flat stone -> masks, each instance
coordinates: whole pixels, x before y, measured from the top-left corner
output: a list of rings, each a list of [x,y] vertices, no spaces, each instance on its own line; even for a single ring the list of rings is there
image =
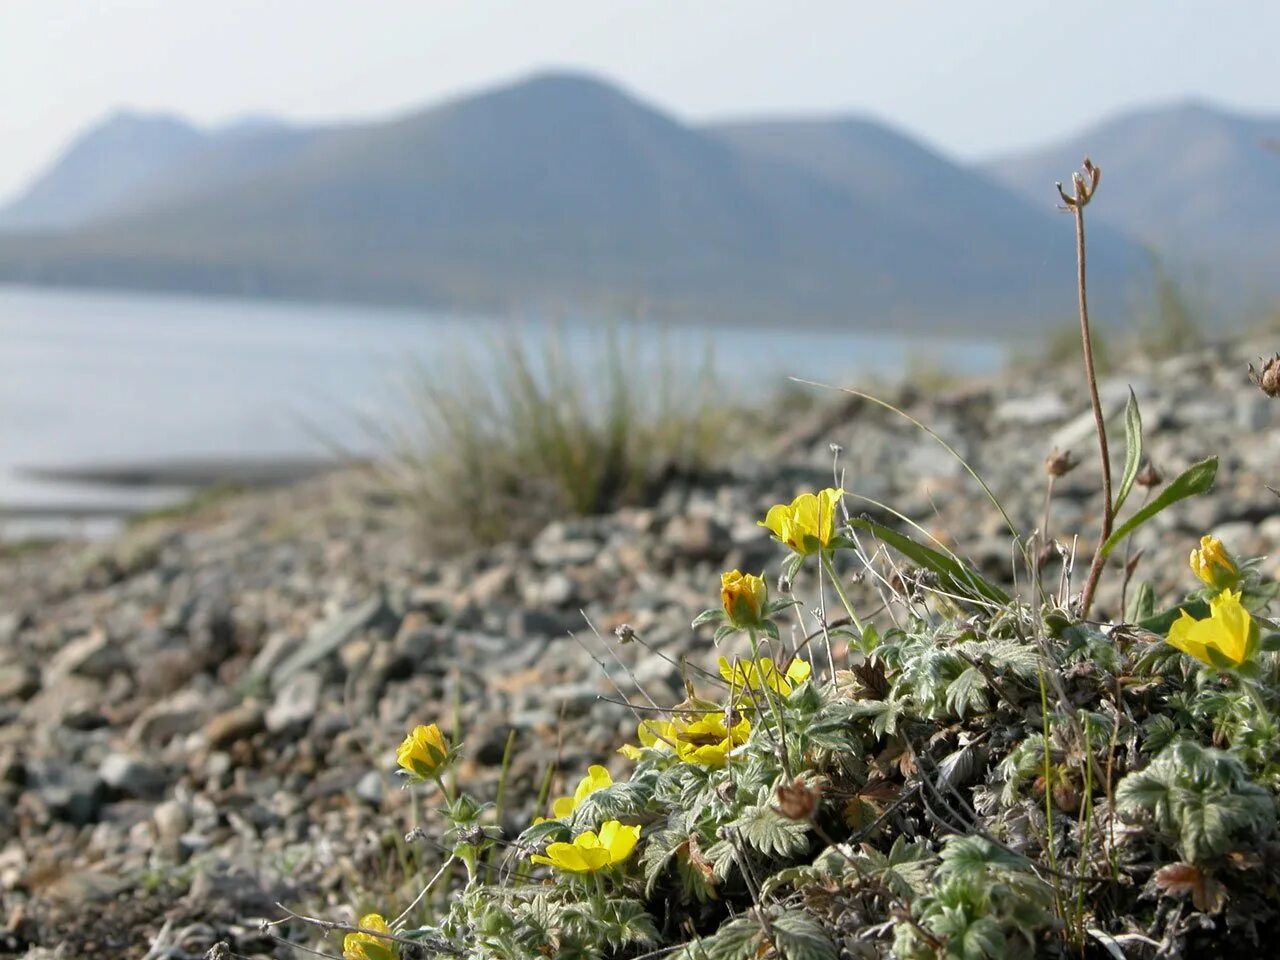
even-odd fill
[[[0,701],[12,699],[19,700],[27,700],[40,689],[40,671],[30,664],[0,664]]]
[[[292,729],[304,727],[310,723],[318,708],[323,685],[321,676],[313,671],[306,671],[296,675],[281,687],[274,701],[265,714],[265,726],[269,732],[278,733]]]
[[[362,776],[355,788],[355,795],[363,801],[375,807],[381,805],[384,793],[384,779],[382,774],[375,770],[371,770]]]
[[[98,767],[98,775],[104,784],[114,792],[125,796],[144,799],[157,797],[162,795],[167,785],[167,778],[162,770],[142,760],[124,753],[111,753],[104,758]]]
[[[211,748],[218,749],[248,738],[263,728],[264,716],[262,709],[255,704],[245,703],[225,711],[213,717],[204,727],[205,738]]]
[[[1067,405],[1057,393],[1043,393],[1027,397],[1012,398],[1004,401],[996,406],[993,415],[997,422],[1021,426],[1043,426],[1061,421],[1069,415],[1070,411]]]
[[[94,771],[79,765],[55,760],[30,761],[26,767],[29,788],[34,790],[55,816],[79,826],[96,822],[103,799],[103,785]]]
[[[314,627],[301,647],[283,660],[271,673],[270,681],[272,688],[278,690],[299,673],[333,654],[360,631],[367,628],[383,615],[390,613],[382,596],[379,592],[361,603]]]
[[[50,662],[49,673],[53,678],[71,674],[102,680],[119,671],[127,671],[130,665],[119,644],[110,640],[103,632],[95,631],[67,643]]]
[[[156,805],[152,815],[158,837],[162,842],[176,847],[180,839],[190,826],[190,818],[185,805],[176,799],[171,799]]]
[[[193,689],[183,689],[169,697],[154,703],[143,712],[130,728],[130,739],[135,743],[151,746],[163,746],[175,737],[186,735],[199,729],[210,706],[208,697]]]

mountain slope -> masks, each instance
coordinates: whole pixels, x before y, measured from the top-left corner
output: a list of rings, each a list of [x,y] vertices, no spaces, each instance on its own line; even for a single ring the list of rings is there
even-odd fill
[[[203,131],[175,117],[118,112],[89,130],[75,141],[51,167],[10,204],[0,208],[0,231],[70,231],[129,210],[136,210],[248,179],[290,160],[300,149],[326,134],[326,130],[294,127],[268,119],[241,121],[213,131]]]
[[[1087,152],[1104,171],[1096,203],[1088,209],[1095,222],[1110,224],[1146,242],[1181,268],[1191,267],[1216,280],[1217,291],[1242,283],[1280,294],[1280,269],[1276,269],[1276,253],[1280,246],[1280,117],[1246,117],[1194,102],[1122,115],[1044,149],[992,161],[983,168],[992,176],[1028,197],[1051,198],[1053,180],[1066,180]]]
[[[194,127],[175,117],[142,115],[123,112],[110,117],[75,140],[45,174],[36,179],[18,198],[0,210],[0,230],[60,230],[83,223],[106,211],[145,184],[159,172],[181,162],[205,146],[205,136]]]
[[[718,124],[707,129],[742,150],[791,164],[856,195],[880,215],[908,224],[935,245],[982,258],[992,271],[1005,271],[1007,284],[1035,298],[1053,289],[1061,293],[1060,275],[1049,285],[1045,273],[1069,274],[1074,257],[1074,239],[1070,224],[1049,202],[1027,200],[978,171],[957,164],[881,122],[858,116],[827,119],[784,119]],[[1102,230],[1092,238],[1095,245],[1094,278],[1105,289],[1120,288],[1146,269],[1146,255],[1131,241],[1115,231]]]
[[[250,294],[399,301],[487,311],[533,306],[600,310],[643,309],[651,313],[726,320],[903,323],[932,328],[1016,329],[1071,313],[1071,260],[1057,260],[1056,246],[1069,231],[1047,219],[1014,236],[1001,218],[1027,218],[1024,203],[987,184],[987,199],[951,223],[935,218],[933,200],[893,181],[894,164],[862,182],[843,182],[779,153],[747,146],[721,131],[694,130],[599,81],[552,73],[387,122],[334,128],[284,142],[276,160],[228,180],[224,171],[242,161],[230,146],[195,192],[165,195],[158,177],[128,205],[64,237],[0,239],[0,278]],[[1135,259],[1096,283],[1099,300],[1119,298]],[[967,177],[938,158],[935,173],[950,183]],[[1032,232],[1044,237],[1053,258],[1025,240]]]

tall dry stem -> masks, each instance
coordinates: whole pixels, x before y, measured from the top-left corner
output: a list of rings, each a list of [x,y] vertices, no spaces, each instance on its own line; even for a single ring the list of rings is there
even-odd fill
[[[1099,538],[1081,597],[1080,616],[1087,619],[1105,561],[1103,548],[1112,531],[1114,520],[1114,505],[1109,452],[1104,415],[1098,391],[1087,299],[1087,280],[1084,207],[1092,200],[1100,179],[1100,170],[1087,156],[1083,162],[1084,173],[1074,173],[1072,177],[1073,193],[1068,195],[1060,182],[1056,185],[1064,206],[1075,216],[1078,300],[1084,365],[1099,444],[1104,504]]]

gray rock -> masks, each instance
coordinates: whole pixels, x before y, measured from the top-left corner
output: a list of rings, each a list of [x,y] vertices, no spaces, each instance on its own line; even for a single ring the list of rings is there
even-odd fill
[[[216,749],[229,746],[239,741],[247,739],[264,727],[264,717],[262,709],[253,703],[244,703],[221,713],[210,719],[204,728],[205,739],[211,748]]]
[[[0,701],[12,699],[27,700],[40,689],[40,671],[30,664],[0,664]]]
[[[167,778],[162,770],[142,760],[123,753],[111,753],[104,758],[98,767],[98,775],[101,780],[111,791],[125,796],[139,798],[155,798],[163,793],[167,785]]]
[[[103,785],[95,772],[81,765],[53,760],[28,761],[26,772],[29,785],[55,816],[77,825],[89,824],[96,821],[103,802]]]
[[[377,771],[369,771],[361,777],[355,788],[355,795],[363,801],[375,807],[381,805],[384,793],[384,779],[382,774]]]
[[[576,588],[572,579],[561,571],[550,575],[542,583],[536,593],[536,602],[553,607],[561,607],[570,603],[574,597]]]
[[[1070,412],[1068,407],[1059,394],[1046,392],[1026,397],[1011,398],[1002,402],[996,406],[993,416],[997,422],[1021,426],[1043,426],[1063,420]]]
[[[182,836],[190,828],[190,817],[185,805],[177,799],[171,799],[158,804],[153,811],[153,820],[158,838],[162,843],[176,848]]]
[[[163,746],[175,737],[184,735],[199,729],[210,706],[209,698],[196,689],[186,688],[149,706],[137,719],[130,729],[129,738],[132,742],[148,746]]]
[[[104,633],[99,631],[87,634],[66,644],[53,659],[49,666],[49,672],[52,677],[74,674],[94,679],[104,680],[117,671],[128,671],[130,664],[119,644],[110,640]]]
[[[322,677],[312,670],[296,674],[280,688],[272,705],[266,710],[265,723],[268,732],[277,733],[305,726],[310,723],[319,706],[323,685]]]
[[[579,629],[585,629],[585,624],[578,612],[564,613],[557,613],[536,608],[523,608],[512,611],[506,622],[506,633],[510,639],[523,640],[530,637],[551,637],[564,636]]]
[[[372,626],[381,616],[391,613],[379,592],[363,602],[314,627],[301,647],[284,659],[272,672],[270,682],[273,689],[279,689],[300,672],[333,654],[360,631]]]

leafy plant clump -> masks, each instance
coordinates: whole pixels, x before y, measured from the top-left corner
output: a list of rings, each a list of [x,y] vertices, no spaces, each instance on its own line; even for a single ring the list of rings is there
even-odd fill
[[[442,840],[468,877],[432,924],[397,927],[375,913],[346,938],[347,957],[448,956],[503,958],[664,956],[711,960],[1070,956],[1147,955],[1161,943],[1251,944],[1280,928],[1276,802],[1280,781],[1280,646],[1264,614],[1276,591],[1209,537],[1192,558],[1201,586],[1176,607],[1133,624],[1104,627],[1075,620],[1053,595],[1034,603],[1011,597],[954,558],[910,540],[881,541],[842,511],[841,491],[830,489],[775,508],[765,520],[781,544],[796,593],[772,599],[764,579],[732,570],[722,577],[720,605],[699,617],[724,639],[744,637],[749,656],[721,658],[715,673],[690,672],[687,700],[642,714],[634,742],[620,750],[634,765],[618,782],[600,765],[515,839],[500,838],[486,806],[445,781],[458,752],[434,726],[414,729],[398,754],[410,782],[435,785],[450,830]],[[844,599],[848,562],[882,582],[895,623],[882,627],[863,621]],[[824,611],[817,596],[829,589],[840,605]],[[921,565],[907,576],[904,557]]]
[[[1050,587],[1043,571],[1044,531],[1013,542],[1027,569],[1019,590],[989,582],[952,550],[850,513],[856,494],[830,487],[775,506],[760,520],[778,542],[777,578],[729,570],[721,576],[719,602],[694,620],[725,653],[712,671],[686,665],[686,699],[662,705],[636,690],[636,741],[621,748],[630,774],[617,780],[600,764],[516,837],[502,836],[491,806],[459,789],[451,773],[460,751],[433,724],[410,731],[397,756],[410,785],[434,795],[447,830],[436,838],[449,857],[396,918],[370,913],[344,930],[343,957],[364,960],[426,956],[521,960],[548,958],[677,958],[681,960],[899,960],[1250,955],[1280,932],[1280,844],[1276,835],[1280,774],[1280,635],[1269,616],[1278,588],[1210,535],[1190,555],[1190,594],[1161,610],[1150,587],[1136,583],[1124,617],[1105,622],[1087,617],[1103,576],[1132,577],[1136,564],[1107,562],[1151,518],[1212,486],[1217,460],[1199,462],[1125,511],[1134,484],[1157,485],[1142,469],[1142,419],[1132,399],[1126,415],[1126,458],[1115,494],[1107,476],[1099,536],[1082,593],[1066,574]],[[429,923],[406,920],[456,863],[465,875]],[[1098,187],[1098,169],[1088,163],[1064,201],[1075,214],[1083,263],[1083,208]],[[859,610],[847,590],[853,576],[874,587],[876,603]],[[1097,398],[1082,282],[1081,320],[1088,386]],[[1060,456],[1047,463],[1049,489],[1073,464]],[[1107,463],[1106,423],[1098,417],[1099,445]]]
[[[598,513],[646,499],[669,476],[705,472],[725,449],[725,426],[731,421],[708,354],[701,364],[673,354],[665,339],[641,341],[638,331],[615,328],[587,337],[584,345],[557,327],[538,345],[520,336],[490,340],[486,350],[461,349],[446,372],[415,371],[407,390],[408,414],[390,429],[370,424],[386,451],[378,469],[391,488],[413,506],[428,539],[443,547],[473,546],[531,537],[552,520],[567,516]]]

